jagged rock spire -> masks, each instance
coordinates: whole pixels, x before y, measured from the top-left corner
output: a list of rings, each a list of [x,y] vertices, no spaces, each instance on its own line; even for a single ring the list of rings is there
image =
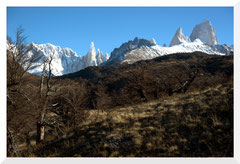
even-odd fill
[[[190,37],[191,41],[193,41],[198,38],[199,39],[204,43],[205,43],[212,46],[217,45],[219,44],[217,38],[215,30],[212,26],[209,20],[204,20],[202,23],[195,26]]]
[[[181,27],[179,27],[174,36],[170,44],[170,47],[176,45],[186,42],[190,42],[190,39],[186,36],[184,35]]]
[[[152,44],[157,45],[156,41],[153,37],[151,40]]]
[[[97,65],[96,56],[96,52],[95,47],[93,42],[91,42],[90,48],[88,52],[85,57],[85,63],[86,67],[89,66],[96,66]]]

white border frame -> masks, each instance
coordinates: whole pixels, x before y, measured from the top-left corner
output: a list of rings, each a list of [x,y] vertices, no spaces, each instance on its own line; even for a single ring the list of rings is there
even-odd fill
[[[22,163],[27,164],[47,162],[51,162],[64,163],[69,162],[73,163],[86,162],[97,162],[112,163],[113,161],[117,163],[128,162],[144,162],[142,163],[150,162],[157,163],[161,162],[166,163],[180,163],[189,164],[216,163],[220,164],[225,163],[240,163],[240,123],[239,119],[240,113],[238,107],[240,107],[240,101],[237,100],[240,98],[240,78],[239,80],[240,65],[238,65],[240,62],[240,22],[240,2],[237,0],[198,0],[200,1],[192,0],[162,0],[164,1],[146,0],[142,1],[138,0],[89,0],[85,1],[67,0],[6,0],[0,0],[0,22],[1,26],[0,33],[0,59],[1,65],[0,78],[0,92],[1,96],[0,103],[2,109],[0,111],[0,126],[1,130],[0,137],[0,163]],[[230,7],[234,7],[234,158],[6,158],[6,15],[6,8],[9,6],[33,6],[54,6],[58,7],[63,6],[128,6],[138,6],[136,7],[145,6],[172,6],[172,7],[176,6],[180,7],[186,6],[219,7],[223,6]]]

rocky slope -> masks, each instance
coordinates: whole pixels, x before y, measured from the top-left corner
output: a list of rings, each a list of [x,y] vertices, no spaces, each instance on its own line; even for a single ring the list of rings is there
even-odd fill
[[[182,28],[180,27],[175,34],[175,35],[172,40],[170,44],[170,47],[176,45],[183,43],[190,42],[191,42],[189,38],[183,34]]]
[[[93,42],[92,42],[89,50],[85,56],[78,56],[74,51],[69,48],[63,48],[49,44],[44,44],[38,45],[34,43],[29,44],[33,47],[33,50],[26,55],[31,56],[34,51],[39,53],[43,58],[39,61],[33,64],[37,67],[29,71],[30,73],[39,74],[42,72],[42,68],[41,64],[43,60],[50,57],[50,55],[53,55],[52,68],[52,74],[56,76],[60,76],[66,74],[75,72],[90,66],[108,65],[112,65],[126,63],[130,64],[140,60],[145,60],[154,58],[159,56],[166,55],[174,53],[189,53],[199,51],[210,54],[221,55],[226,55],[233,54],[233,46],[229,46],[225,44],[221,45],[218,42],[215,30],[214,29],[209,21],[207,19],[201,23],[195,26],[190,37],[183,34],[182,28],[179,28],[176,32],[170,44],[170,47],[161,46],[156,43],[155,39],[148,40],[139,38],[137,37],[129,41],[122,44],[119,48],[115,48],[111,53],[110,57],[106,52],[105,56],[98,48],[97,53],[95,47]]]
[[[221,45],[218,42],[215,30],[214,29],[209,21],[205,20],[200,24],[195,26],[190,37],[184,35],[181,28],[177,30],[170,44],[170,47],[164,47],[157,45],[154,39],[151,40],[141,39],[137,37],[132,41],[127,42],[122,44],[119,48],[115,48],[110,57],[108,61],[103,64],[108,65],[126,63],[130,64],[140,60],[145,60],[154,58],[159,56],[166,55],[174,53],[184,53],[188,52],[188,53],[196,51],[200,51],[205,53],[219,55],[229,55],[233,53],[233,46],[229,46],[225,44]]]
[[[170,54],[175,53],[184,53],[188,52],[188,53],[192,52],[199,51],[210,54],[223,55],[227,54],[225,53],[225,49],[224,48],[221,52],[216,48],[203,43],[201,40],[197,39],[192,42],[186,42],[170,47],[163,47],[158,45],[154,45],[150,46],[146,44],[141,45],[137,45],[135,48],[129,50],[129,47],[132,47],[128,43],[132,41],[130,41],[127,43],[124,43],[124,47],[128,47],[126,51],[122,46],[120,48],[116,49],[111,53],[111,57],[109,59],[105,64],[106,65],[118,64],[125,63],[131,64],[137,61],[151,59],[156,57]],[[145,43],[151,42],[144,39],[138,39],[141,40],[145,40],[142,42],[147,42]],[[229,50],[227,47],[226,51]]]
[[[92,41],[90,48],[88,52],[85,56],[78,56],[74,51],[69,48],[62,48],[58,46],[55,46],[51,44],[40,44],[40,45],[33,43],[29,45],[33,47],[33,50],[28,53],[27,55],[31,55],[34,51],[39,53],[42,57],[42,60],[39,61],[33,64],[41,66],[39,66],[29,71],[30,73],[39,74],[40,74],[42,70],[42,66],[41,64],[43,60],[50,57],[50,55],[53,55],[52,67],[52,71],[53,75],[57,76],[74,72],[78,71],[85,68],[89,66],[95,66],[99,65],[103,62],[104,62],[108,59],[108,55],[103,56],[103,54],[99,49],[97,54],[94,45]]]

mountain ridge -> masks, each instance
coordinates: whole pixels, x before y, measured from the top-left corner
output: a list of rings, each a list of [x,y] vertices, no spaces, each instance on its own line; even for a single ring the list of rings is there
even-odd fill
[[[92,41],[88,52],[87,52],[85,56],[79,56],[70,48],[61,48],[60,46],[56,46],[50,43],[40,44],[30,43],[33,49],[26,55],[31,56],[34,51],[40,53],[43,59],[33,64],[37,67],[28,71],[28,72],[36,74],[41,74],[42,70],[42,66],[41,65],[44,59],[49,58],[52,54],[54,57],[52,64],[52,74],[55,76],[59,76],[70,73],[76,72],[87,67],[91,66],[110,65],[121,64],[125,63],[130,64],[140,60],[146,60],[154,58],[159,56],[168,55],[174,53],[185,53],[199,51],[210,54],[219,55],[228,55],[233,54],[233,45],[229,46],[225,44],[221,45],[218,42],[217,38],[216,33],[209,20],[204,20],[203,22],[195,26],[190,37],[184,35],[181,27],[179,27],[174,36],[170,44],[170,47],[163,46],[163,47],[157,44],[154,38],[150,40],[145,39],[137,37],[122,44],[120,47],[116,48],[112,51],[110,57],[107,52],[104,56],[98,47],[97,52],[93,43]]]
[[[216,33],[209,20],[204,20],[203,22],[195,26],[190,37],[184,35],[181,27],[177,30],[170,44],[170,47],[163,47],[159,45],[155,44],[156,45],[143,44],[139,46],[132,48],[131,49],[132,43],[136,40],[137,36],[134,40],[123,43],[119,48],[115,48],[110,57],[108,61],[104,63],[106,65],[126,63],[131,64],[137,61],[149,59],[164,55],[175,53],[179,53],[199,51],[204,52],[209,54],[220,55],[228,55],[233,54],[233,47],[225,44],[221,45],[218,43]],[[145,40],[144,43],[151,42],[151,40],[142,39],[138,38],[138,40]],[[126,52],[126,47],[131,47],[128,48]]]
[[[61,75],[78,71],[85,68],[89,66],[95,66],[99,65],[103,62],[104,62],[108,59],[108,55],[104,57],[103,53],[98,54],[99,56],[97,59],[97,55],[94,44],[95,43],[91,42],[90,48],[86,55],[84,56],[78,56],[76,52],[75,52],[70,48],[61,48],[60,46],[56,46],[50,43],[45,44],[41,44],[39,45],[34,43],[30,43],[30,46],[32,46],[33,50],[27,53],[29,54],[26,55],[31,56],[34,52],[38,52],[42,57],[43,58],[41,60],[33,64],[37,66],[37,67],[31,70],[29,70],[30,73],[39,74],[42,72],[42,68],[41,64],[43,60],[50,57],[50,55],[53,55],[52,68],[52,72],[54,76],[58,76]]]

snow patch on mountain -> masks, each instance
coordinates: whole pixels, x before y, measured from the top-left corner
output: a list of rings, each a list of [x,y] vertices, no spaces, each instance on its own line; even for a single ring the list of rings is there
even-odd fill
[[[180,27],[176,32],[170,44],[170,47],[176,45],[183,43],[190,42],[191,42],[190,38],[189,38],[183,34],[182,28]]]
[[[135,49],[137,49],[143,46],[154,46],[156,45],[156,41],[153,39],[151,40],[141,39],[137,37],[135,38],[133,39],[135,40],[131,40],[122,44],[119,48],[116,48],[113,50],[109,59],[109,60],[104,64],[107,65],[115,61],[120,61],[124,60],[124,55],[134,50]]]
[[[218,43],[215,31],[211,24],[207,19],[200,24],[195,26],[190,37],[185,36],[183,33],[182,28],[179,28],[176,32],[171,42],[169,47],[157,45],[157,44],[154,38],[150,40],[142,39],[137,37],[129,41],[122,44],[119,48],[115,48],[111,53],[110,57],[106,52],[105,56],[99,49],[96,50],[93,42],[91,42],[90,48],[85,56],[78,56],[74,51],[69,48],[62,48],[58,46],[55,46],[49,43],[39,45],[31,42],[30,46],[34,49],[26,55],[32,56],[35,52],[39,53],[42,57],[42,59],[34,64],[36,68],[29,71],[31,73],[40,74],[42,71],[42,61],[46,59],[53,55],[52,67],[51,65],[53,75],[57,76],[61,75],[75,72],[90,66],[109,65],[125,63],[129,63],[130,64],[140,60],[145,60],[154,58],[159,56],[166,55],[174,53],[185,53],[197,51],[208,53],[208,54],[225,55],[233,54],[233,45],[229,46],[225,44],[221,45]]]
[[[52,72],[53,75],[58,76],[65,74],[76,72],[89,66],[95,66],[99,65],[103,62],[104,62],[108,59],[107,55],[106,57],[102,55],[98,59],[94,45],[93,41],[90,46],[90,48],[88,52],[85,56],[78,56],[76,52],[69,48],[62,48],[58,46],[55,46],[49,43],[45,44],[40,44],[40,45],[33,43],[29,45],[34,49],[27,54],[29,56],[36,52],[40,54],[43,58],[37,62],[34,63],[35,67],[36,65],[37,67],[31,70],[29,70],[30,73],[39,74],[42,72],[43,65],[42,64],[44,59],[50,58],[50,56],[54,56],[51,64]]]
[[[170,47],[163,47],[158,45],[152,46],[143,46],[138,49],[133,50],[124,55],[124,59],[121,61],[117,61],[120,63],[126,63],[130,64],[140,60],[144,60],[151,59],[157,57],[174,53],[188,53],[196,51],[199,51],[204,52],[209,54],[222,55],[226,55],[223,53],[219,52],[215,49],[208,45],[201,42],[201,40],[197,39],[193,42],[186,42]]]
[[[233,51],[233,45],[231,46],[229,46],[225,44],[221,45],[215,45],[215,47],[219,52],[229,55],[233,54],[234,49]]]

